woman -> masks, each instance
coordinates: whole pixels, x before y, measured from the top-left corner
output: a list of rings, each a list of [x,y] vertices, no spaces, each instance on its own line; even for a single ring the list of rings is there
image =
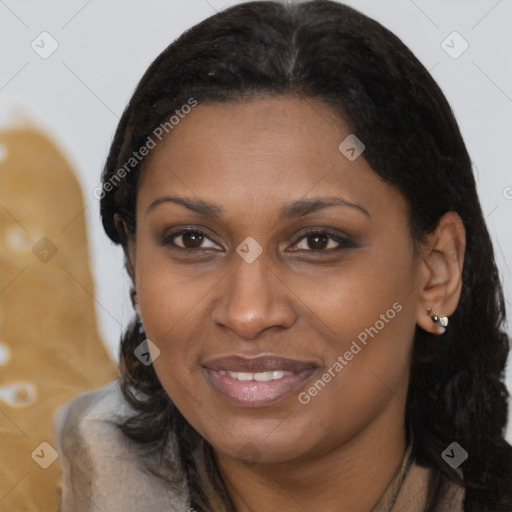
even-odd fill
[[[56,423],[64,482],[62,510],[150,510],[245,511],[300,510],[347,511],[512,511],[512,449],[503,438],[507,417],[507,394],[502,377],[510,343],[503,330],[504,300],[465,145],[445,97],[423,66],[391,32],[348,6],[323,0],[292,5],[258,1],[233,7],[198,24],[169,46],[146,71],[121,119],[102,177],[101,216],[107,235],[124,249],[136,318],[121,342],[119,383],[77,398],[62,410]]]

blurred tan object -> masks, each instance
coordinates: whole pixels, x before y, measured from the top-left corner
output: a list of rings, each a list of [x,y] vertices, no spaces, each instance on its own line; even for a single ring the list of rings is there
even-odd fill
[[[58,510],[60,481],[58,460],[53,448],[52,423],[55,410],[79,392],[101,386],[116,378],[117,371],[98,333],[94,301],[94,287],[90,267],[84,215],[85,208],[81,190],[72,168],[54,144],[43,134],[33,129],[25,128],[0,132],[0,428],[0,511],[20,512],[25,511],[54,512]]]

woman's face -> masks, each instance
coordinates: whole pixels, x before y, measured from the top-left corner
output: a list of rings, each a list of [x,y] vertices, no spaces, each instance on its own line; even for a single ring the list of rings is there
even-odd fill
[[[154,148],[139,185],[137,200],[137,225],[134,269],[140,309],[148,338],[161,350],[153,365],[165,390],[189,422],[222,456],[270,463],[317,457],[345,444],[359,434],[380,436],[387,431],[402,432],[410,355],[418,307],[418,266],[409,232],[406,201],[396,189],[382,181],[371,168],[350,139],[338,148],[351,132],[322,102],[281,97],[249,100],[236,104],[199,104],[173,128],[172,133]]]

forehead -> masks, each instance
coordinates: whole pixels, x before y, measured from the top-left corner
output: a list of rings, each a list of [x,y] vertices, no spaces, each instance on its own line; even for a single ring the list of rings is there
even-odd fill
[[[182,118],[152,151],[139,184],[139,200],[146,203],[159,194],[174,193],[203,197],[259,209],[309,196],[328,195],[338,192],[354,202],[370,203],[379,196],[390,193],[396,197],[397,191],[383,182],[364,159],[364,154],[352,161],[338,148],[351,134],[350,128],[329,106],[319,100],[288,97],[267,98],[255,98],[236,103],[216,103],[200,104]]]

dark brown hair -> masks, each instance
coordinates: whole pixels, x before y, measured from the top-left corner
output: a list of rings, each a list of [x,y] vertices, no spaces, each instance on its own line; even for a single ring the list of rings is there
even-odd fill
[[[467,242],[460,302],[442,338],[416,328],[405,423],[412,434],[417,463],[434,468],[427,511],[435,511],[442,494],[443,480],[448,479],[466,486],[465,511],[512,511],[512,448],[504,441],[508,397],[504,381],[504,370],[510,343],[502,328],[505,314],[504,300],[490,240],[476,190],[470,159],[452,112],[442,92],[422,64],[396,36],[375,21],[342,4],[321,0],[287,5],[273,2],[244,3],[219,13],[194,26],[162,52],[145,73],[119,123],[102,176],[105,185],[164,119],[192,98],[199,102],[236,101],[258,94],[291,95],[322,100],[343,119],[366,145],[364,157],[380,177],[397,188],[409,202],[411,235],[419,245],[446,211],[457,211],[465,226]],[[135,412],[121,427],[124,433],[141,444],[149,455],[159,453],[160,474],[169,463],[165,449],[172,436],[178,444],[180,474],[186,478],[192,505],[198,511],[212,509],[205,491],[207,483],[200,476],[192,451],[203,442],[210,481],[229,510],[233,510],[215,462],[213,450],[181,415],[161,386],[152,366],[144,366],[132,353],[140,342],[134,322],[121,339],[121,384],[125,396]],[[114,225],[114,213],[124,217],[132,236],[136,236],[136,187],[144,164],[144,160],[101,198],[101,213],[104,230],[115,243],[123,243]],[[441,457],[442,451],[455,440],[470,454],[462,466],[463,480]]]

